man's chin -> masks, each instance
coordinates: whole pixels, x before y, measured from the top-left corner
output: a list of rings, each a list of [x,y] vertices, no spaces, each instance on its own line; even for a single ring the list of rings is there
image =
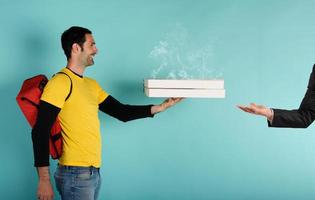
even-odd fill
[[[89,63],[85,66],[88,67],[94,65],[94,61]]]

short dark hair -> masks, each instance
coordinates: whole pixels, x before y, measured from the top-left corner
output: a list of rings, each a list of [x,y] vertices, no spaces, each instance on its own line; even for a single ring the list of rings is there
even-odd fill
[[[68,61],[71,57],[71,53],[72,45],[75,43],[79,44],[80,47],[83,48],[83,44],[85,41],[85,35],[88,34],[92,34],[92,33],[89,29],[77,26],[73,26],[71,27],[62,33],[61,40],[62,47],[67,58]]]

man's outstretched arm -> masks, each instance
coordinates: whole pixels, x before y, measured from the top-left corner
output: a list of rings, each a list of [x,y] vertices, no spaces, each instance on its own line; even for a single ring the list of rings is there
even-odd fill
[[[115,118],[116,118],[121,121],[125,122],[137,119],[148,117],[152,117],[157,113],[161,112],[169,108],[179,102],[182,98],[171,98],[167,99],[162,103],[159,105],[133,105],[123,104],[116,99],[110,95],[100,104],[99,103],[99,108],[102,112],[106,113]]]
[[[279,109],[270,109],[265,106],[261,105],[257,105],[253,103],[248,106],[237,105],[240,109],[246,112],[258,115],[265,116],[268,120],[268,127],[277,127],[300,128],[305,128],[309,126],[313,122],[315,118],[315,64],[313,70],[310,76],[308,84],[308,88],[304,97],[298,109],[291,110]]]

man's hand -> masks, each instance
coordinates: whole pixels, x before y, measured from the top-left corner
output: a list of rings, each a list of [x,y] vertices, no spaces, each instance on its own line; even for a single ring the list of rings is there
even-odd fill
[[[184,98],[169,98],[164,101],[164,102],[159,105],[155,105],[151,107],[151,113],[154,114],[164,111],[169,108],[173,106],[177,103],[181,101]]]
[[[49,168],[50,167],[37,167],[37,169],[39,177],[39,182],[37,192],[37,196],[39,200],[52,200],[54,196],[54,194],[52,186],[50,181]]]
[[[237,105],[237,107],[244,111],[252,114],[259,115],[267,117],[268,120],[272,121],[273,115],[273,113],[271,109],[266,107],[263,105],[256,105],[255,103],[251,103],[249,106]]]
[[[53,200],[54,194],[52,186],[50,180],[42,180],[40,179],[39,181],[37,193],[37,196],[39,200]]]

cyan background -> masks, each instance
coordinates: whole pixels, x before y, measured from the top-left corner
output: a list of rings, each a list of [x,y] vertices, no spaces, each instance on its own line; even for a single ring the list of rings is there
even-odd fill
[[[237,109],[234,105],[255,102],[273,107],[292,109],[298,107],[306,89],[308,79],[315,59],[315,1],[276,0],[244,0],[240,1],[226,0],[219,1],[209,0],[146,1],[142,0],[124,1],[120,0],[100,1],[56,1],[30,0],[26,1],[0,0],[1,43],[0,56],[1,130],[0,150],[1,154],[0,175],[0,199],[36,199],[37,177],[33,162],[30,128],[17,106],[15,99],[23,80],[40,72],[50,76],[65,65],[65,59],[60,44],[60,34],[71,25],[79,25],[92,29],[99,51],[96,59],[96,64],[87,70],[87,75],[96,79],[111,94],[124,103],[135,104],[159,103],[164,99],[151,99],[145,96],[142,89],[142,80],[150,75],[153,64],[148,55],[152,49],[170,29],[178,23],[185,27],[195,41],[202,42],[208,40],[208,34],[217,39],[214,45],[213,66],[224,69],[223,76],[227,93],[226,99],[187,99],[173,108],[150,119],[143,119],[127,123],[123,123],[100,113],[103,142],[102,188],[99,199],[118,200],[189,200],[218,199],[222,200],[251,199],[301,200],[315,198],[315,143],[314,126],[304,129],[276,129],[268,128],[265,119],[248,115]],[[56,162],[52,161],[51,171],[54,172]]]

